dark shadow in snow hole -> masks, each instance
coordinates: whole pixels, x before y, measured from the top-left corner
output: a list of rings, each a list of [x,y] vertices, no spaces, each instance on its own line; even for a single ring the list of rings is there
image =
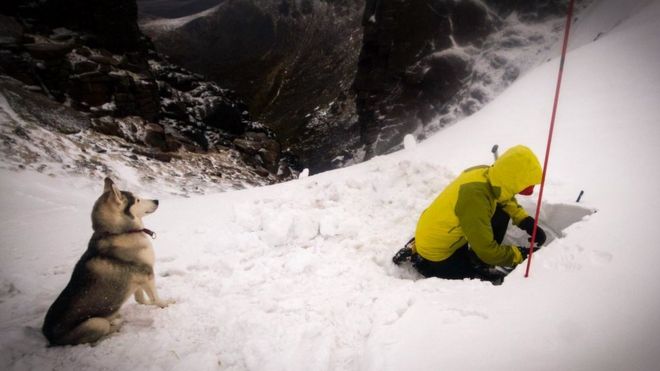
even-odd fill
[[[586,217],[596,212],[596,210],[588,208],[575,204],[559,204],[543,203],[539,217],[539,225],[546,233],[547,239],[544,246],[549,245],[555,238],[561,238],[565,236],[564,230],[568,227],[577,222],[581,221]],[[510,224],[505,237],[504,243],[522,246],[529,246],[528,240],[529,236],[525,232]],[[520,202],[531,217],[535,216],[536,204],[531,202]]]

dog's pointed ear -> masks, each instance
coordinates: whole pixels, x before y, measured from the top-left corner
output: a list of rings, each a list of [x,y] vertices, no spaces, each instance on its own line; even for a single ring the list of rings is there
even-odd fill
[[[104,181],[104,193],[110,191],[112,196],[112,198],[115,202],[120,203],[121,203],[121,194],[120,192],[112,180],[108,177],[106,177]]]
[[[104,193],[112,190],[112,185],[113,187],[114,183],[109,176],[104,179]]]

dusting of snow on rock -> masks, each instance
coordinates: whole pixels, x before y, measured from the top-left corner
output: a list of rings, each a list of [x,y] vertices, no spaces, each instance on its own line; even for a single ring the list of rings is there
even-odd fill
[[[187,16],[171,19],[164,18],[158,19],[151,19],[146,21],[140,22],[140,27],[146,32],[152,32],[159,31],[157,32],[169,31],[181,27],[194,20],[200,18],[205,17],[214,13],[221,5],[216,6],[198,13]]]
[[[154,157],[147,148],[142,152],[131,152],[129,143],[123,138],[101,134],[88,128],[76,128],[78,117],[67,117],[66,112],[43,109],[38,119],[25,112],[20,96],[13,96],[10,103],[6,95],[13,92],[5,91],[0,93],[0,155],[2,159],[0,169],[19,171],[29,169],[55,177],[81,176],[100,180],[109,175],[126,179],[130,187],[137,190],[157,189],[161,192],[184,196],[206,192],[232,190],[272,183],[272,179],[256,174],[254,170],[246,166],[237,150],[222,147],[203,153],[197,153],[180,150]],[[132,116],[116,121],[135,142],[142,142],[145,130],[131,123]],[[44,128],[43,123],[48,123],[48,118],[69,129],[70,133]],[[202,169],[213,169],[213,171],[202,171]]]
[[[414,136],[410,134],[407,134],[404,138],[404,149],[410,150],[415,148],[417,144],[417,142]]]

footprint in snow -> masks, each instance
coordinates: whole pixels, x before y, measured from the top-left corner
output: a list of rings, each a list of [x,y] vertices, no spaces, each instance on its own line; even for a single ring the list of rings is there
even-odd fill
[[[163,257],[157,258],[157,261],[160,262],[164,263],[171,262],[177,259],[173,256],[165,256]]]
[[[16,295],[21,294],[21,291],[18,289],[16,287],[12,282],[5,281],[1,283],[0,284],[0,298],[8,297],[12,297]]]
[[[45,273],[45,275],[53,275],[57,276],[58,275],[69,274],[71,269],[69,266],[65,266],[63,265],[61,266],[57,266],[55,267],[51,270]]]
[[[574,254],[564,254],[554,259],[550,259],[544,262],[544,266],[548,268],[557,270],[562,271],[578,271],[582,269],[582,265],[578,263],[576,259]]]
[[[178,276],[182,276],[186,275],[186,272],[176,269],[169,269],[160,273],[160,276],[163,277]]]
[[[210,270],[210,267],[208,265],[200,264],[193,264],[188,266],[185,268],[189,271],[206,271]]]
[[[598,265],[605,265],[611,263],[613,259],[613,254],[612,254],[608,252],[599,250],[595,250],[590,252],[590,259],[593,264]]]
[[[42,333],[41,328],[33,326],[26,326],[22,328],[23,332],[23,335],[27,338],[31,340],[36,343],[40,343],[45,342],[45,339]]]
[[[478,311],[474,310],[468,310],[456,308],[444,308],[438,315],[438,320],[445,324],[451,324],[458,323],[467,319],[479,319],[488,320],[488,315],[483,312]]]
[[[415,301],[413,298],[409,298],[407,301],[398,303],[398,304],[388,315],[384,320],[384,325],[392,325],[404,316],[408,311],[415,303]]]

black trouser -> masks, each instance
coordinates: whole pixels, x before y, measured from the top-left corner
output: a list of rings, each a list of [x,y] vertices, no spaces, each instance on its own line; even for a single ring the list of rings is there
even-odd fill
[[[450,279],[476,278],[491,281],[502,277],[499,275],[494,275],[487,270],[488,266],[479,259],[473,251],[468,248],[468,243],[456,250],[449,258],[439,262],[430,261],[418,255],[413,258],[413,264],[419,273],[426,277],[436,277]],[[495,240],[501,245],[506,232],[510,218],[499,205],[496,210],[491,220],[491,225]]]

